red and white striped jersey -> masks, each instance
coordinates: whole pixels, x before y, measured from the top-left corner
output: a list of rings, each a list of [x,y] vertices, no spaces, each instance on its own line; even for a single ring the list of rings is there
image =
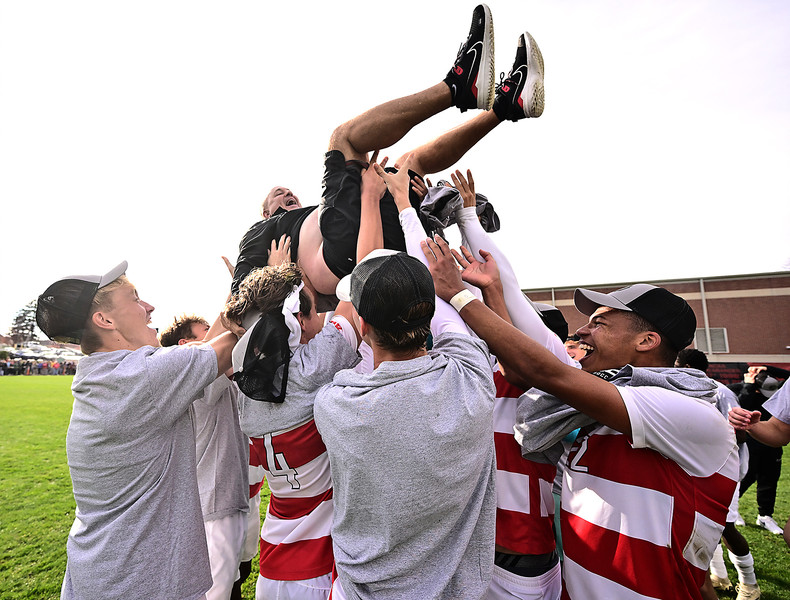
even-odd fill
[[[252,499],[261,491],[265,477],[265,470],[255,454],[253,447],[252,439],[248,437],[249,445],[249,449],[248,454],[250,458],[249,465],[249,498]]]
[[[517,401],[524,391],[506,381],[502,374],[497,370],[493,373],[496,390],[496,398],[494,406],[494,427],[495,431],[497,508],[496,515],[496,544],[515,553],[524,554],[545,554],[555,549],[555,539],[553,529],[554,501],[551,488],[557,471],[554,465],[538,463],[522,458],[521,447],[514,437]]]
[[[330,469],[326,449],[312,419],[300,425],[258,438],[251,438],[250,461],[251,467],[262,466],[271,492],[271,496],[261,531],[260,550],[260,575],[270,579],[289,581],[313,578],[330,573],[333,567],[331,531],[333,507]]]
[[[651,387],[618,387],[628,410],[633,440],[607,426],[599,425],[587,432],[583,429],[568,455],[563,481],[561,523],[565,557],[563,599],[634,599],[653,598],[698,599],[704,575],[722,531],[738,475],[738,456],[732,429],[712,404],[669,390]]]

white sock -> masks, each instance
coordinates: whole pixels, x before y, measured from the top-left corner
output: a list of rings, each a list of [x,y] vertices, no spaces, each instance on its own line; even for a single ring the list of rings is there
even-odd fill
[[[715,548],[710,565],[710,573],[721,579],[728,578],[728,575],[723,556],[723,552],[721,542]]]
[[[736,569],[741,583],[745,583],[751,585],[756,585],[757,582],[754,570],[754,562],[752,554],[750,552],[743,556],[736,556],[733,552],[728,550],[728,556]]]

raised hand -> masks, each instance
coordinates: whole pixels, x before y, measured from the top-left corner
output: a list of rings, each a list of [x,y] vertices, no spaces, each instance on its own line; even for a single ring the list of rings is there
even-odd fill
[[[409,195],[410,177],[408,172],[413,162],[413,153],[409,155],[396,173],[387,173],[382,166],[377,163],[372,163],[376,172],[384,181],[387,187],[394,199],[398,210],[401,211],[411,206],[409,202]]]
[[[749,366],[747,373],[744,374],[744,383],[751,383],[760,385],[764,382],[768,374],[767,371],[767,367],[763,366]]]
[[[484,262],[478,261],[470,251],[462,245],[460,251],[452,250],[452,255],[463,270],[461,276],[463,280],[481,289],[482,290],[490,286],[497,286],[501,289],[501,281],[498,267],[492,255],[488,252],[484,250],[480,250],[480,254]]]
[[[426,185],[426,181],[421,176],[417,175],[411,179],[411,188],[419,197],[421,201],[427,194],[430,183]]]
[[[421,246],[427,262],[429,270],[433,278],[436,295],[446,301],[450,300],[456,293],[465,289],[462,281],[461,274],[451,251],[446,241],[436,234],[433,240],[429,238],[422,241]]]
[[[291,244],[291,238],[284,233],[279,240],[272,240],[267,263],[268,266],[275,266],[291,262],[290,248]]]
[[[223,256],[221,257],[227,268],[232,278],[234,276],[235,272],[235,267],[230,261],[227,257]]]
[[[463,206],[464,208],[476,206],[476,198],[474,181],[471,170],[467,170],[467,175],[465,179],[460,170],[456,170],[451,176],[454,186],[458,189],[463,200]]]
[[[387,189],[386,184],[378,174],[375,168],[378,164],[382,170],[386,165],[388,161],[388,157],[384,157],[380,163],[377,161],[379,152],[377,149],[373,154],[368,168],[363,170],[361,180],[361,195],[367,194],[378,201],[383,197]]]

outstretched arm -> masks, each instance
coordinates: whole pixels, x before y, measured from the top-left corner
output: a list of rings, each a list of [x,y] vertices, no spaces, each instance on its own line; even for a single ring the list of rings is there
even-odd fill
[[[564,347],[564,340],[560,340],[543,322],[540,316],[523,294],[513,269],[506,256],[498,247],[491,236],[482,228],[475,210],[476,203],[475,184],[471,170],[467,170],[466,177],[458,169],[451,176],[454,185],[459,191],[464,201],[463,208],[456,213],[458,225],[462,235],[463,244],[470,250],[475,258],[481,256],[481,249],[490,252],[498,266],[504,294],[504,300],[513,325],[544,346],[563,362],[570,365],[574,364]]]
[[[387,188],[385,184],[375,169],[376,164],[382,169],[386,166],[388,158],[384,157],[381,163],[377,163],[378,155],[378,150],[373,153],[368,168],[363,171],[361,179],[361,202],[360,225],[357,243],[357,263],[372,251],[383,247],[383,231],[379,204]]]
[[[232,369],[231,360],[231,353],[234,346],[239,337],[244,334],[244,329],[238,325],[230,322],[223,317],[224,310],[218,316],[205,335],[202,341],[212,346],[217,355],[219,374],[225,373],[230,374]],[[234,271],[234,266],[227,257],[221,256],[222,259],[232,278]],[[229,294],[226,301],[230,300],[231,295]],[[232,332],[227,336],[228,332]]]
[[[548,392],[599,422],[631,437],[631,426],[626,407],[618,390],[611,383],[562,362],[540,344],[500,318],[480,301],[474,300],[461,309],[461,315],[474,332],[485,341],[494,354],[507,362],[522,388],[534,387]],[[460,274],[446,242],[425,240],[423,244],[423,250],[436,286],[436,291],[440,298],[449,299],[464,288]]]
[[[766,421],[760,421],[761,411],[751,411],[738,407],[732,407],[728,414],[728,419],[731,425],[738,431],[745,431],[755,439],[760,442],[769,446],[780,447],[790,443],[790,424],[785,423],[775,417],[772,417]]]
[[[413,154],[409,154],[397,173],[388,173],[376,165],[376,171],[386,184],[394,200],[399,212],[399,217],[405,240],[408,254],[420,260],[428,267],[420,243],[426,238],[426,233],[415,210],[409,202],[409,188],[414,183],[410,180],[408,172],[413,160]],[[446,331],[451,331],[468,334],[468,330],[463,320],[449,304],[437,296],[435,314],[431,322],[432,335],[437,336]]]

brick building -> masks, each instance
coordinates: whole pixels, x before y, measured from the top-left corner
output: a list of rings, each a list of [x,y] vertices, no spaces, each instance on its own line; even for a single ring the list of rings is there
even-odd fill
[[[790,271],[648,282],[665,288],[683,297],[693,309],[697,318],[697,330],[693,347],[705,352],[711,364],[708,374],[725,383],[741,382],[743,373],[749,365],[770,365],[790,370]],[[586,322],[586,318],[573,307],[573,292],[576,287],[583,287],[606,293],[637,282],[523,290],[533,301],[555,305],[562,311],[572,332]]]

